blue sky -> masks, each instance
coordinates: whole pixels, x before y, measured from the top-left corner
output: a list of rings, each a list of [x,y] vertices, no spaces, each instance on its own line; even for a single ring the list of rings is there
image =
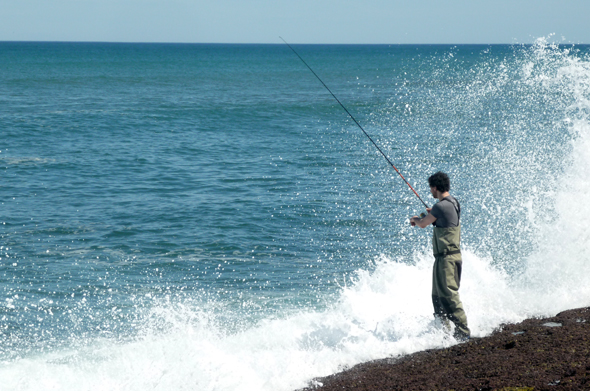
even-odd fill
[[[281,43],[279,35],[292,43],[530,43],[537,38],[553,35],[550,41],[568,43],[590,43],[590,0],[405,0],[150,0],[0,0],[0,41],[94,41],[125,42],[196,42],[219,43]]]

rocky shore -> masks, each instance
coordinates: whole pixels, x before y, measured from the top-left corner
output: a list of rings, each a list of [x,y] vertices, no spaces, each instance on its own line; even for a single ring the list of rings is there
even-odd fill
[[[555,317],[540,319],[529,319],[517,324],[502,325],[493,335],[482,338],[475,338],[449,348],[429,350],[397,358],[389,358],[361,364],[340,373],[314,380],[313,384],[301,391],[384,390],[498,390],[506,391],[556,390],[590,390],[590,307],[561,312]]]

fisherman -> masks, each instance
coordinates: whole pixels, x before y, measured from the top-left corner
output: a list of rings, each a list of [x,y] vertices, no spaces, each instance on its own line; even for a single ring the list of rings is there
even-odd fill
[[[439,171],[428,178],[431,193],[433,197],[439,200],[432,208],[427,208],[428,214],[422,217],[414,216],[410,219],[410,224],[424,229],[433,223],[433,248],[435,260],[433,271],[433,284],[432,297],[434,308],[434,316],[442,322],[446,327],[450,328],[449,320],[455,324],[454,338],[463,341],[470,337],[470,331],[467,324],[467,319],[458,292],[461,277],[462,261],[460,249],[460,216],[461,210],[459,202],[450,194],[450,180],[447,174]]]

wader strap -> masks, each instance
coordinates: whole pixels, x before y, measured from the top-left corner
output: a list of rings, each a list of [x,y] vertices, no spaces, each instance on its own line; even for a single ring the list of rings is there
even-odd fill
[[[446,197],[442,199],[445,200],[451,203],[454,207],[457,214],[457,218],[459,222],[460,220],[461,208],[459,202],[453,197]]]

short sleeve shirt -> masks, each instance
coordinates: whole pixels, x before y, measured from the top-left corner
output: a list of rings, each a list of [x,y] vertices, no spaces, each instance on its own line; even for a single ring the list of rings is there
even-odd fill
[[[437,219],[434,223],[434,227],[446,228],[459,226],[460,214],[460,206],[457,200],[453,196],[449,196],[434,205],[431,210],[431,214]]]

